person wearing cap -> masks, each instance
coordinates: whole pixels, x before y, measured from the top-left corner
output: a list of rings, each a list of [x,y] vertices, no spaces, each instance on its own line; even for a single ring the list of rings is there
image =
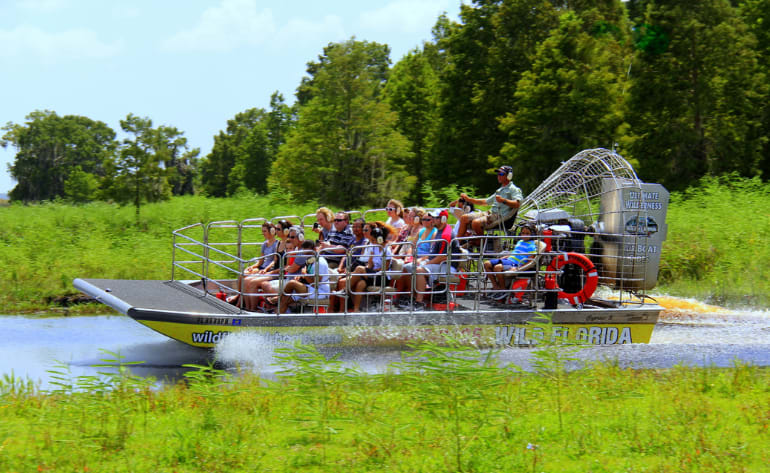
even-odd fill
[[[415,280],[416,289],[415,300],[411,308],[415,311],[424,310],[426,291],[428,280],[433,283],[438,276],[450,272],[455,272],[459,262],[457,257],[461,254],[461,250],[456,240],[451,226],[447,224],[448,211],[445,209],[432,211],[430,215],[433,220],[437,233],[436,241],[432,244],[429,254],[419,257],[412,263],[404,265],[403,270],[405,274],[398,278],[395,286],[398,292],[410,292],[412,288],[412,273],[416,273]],[[409,308],[409,298],[402,298],[398,305],[402,308]],[[455,255],[450,268],[447,268],[447,261],[450,250],[452,255]]]
[[[522,191],[511,182],[512,176],[512,167],[505,165],[495,170],[500,187],[492,195],[485,199],[473,198],[462,192],[460,198],[449,205],[456,207],[461,200],[476,206],[486,205],[491,207],[488,211],[467,213],[461,216],[457,236],[461,238],[469,235],[468,229],[469,225],[476,235],[482,235],[485,230],[496,227],[515,215],[523,199]]]

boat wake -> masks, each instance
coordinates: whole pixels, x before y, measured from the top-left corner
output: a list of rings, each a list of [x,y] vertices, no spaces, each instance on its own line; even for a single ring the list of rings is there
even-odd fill
[[[654,296],[655,300],[664,308],[659,317],[658,324],[732,324],[744,322],[770,322],[770,309],[732,309],[705,303],[694,299],[665,296]]]

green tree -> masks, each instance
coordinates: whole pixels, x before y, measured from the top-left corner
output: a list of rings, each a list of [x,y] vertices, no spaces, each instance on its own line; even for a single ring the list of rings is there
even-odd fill
[[[628,155],[639,160],[641,173],[647,179],[663,183],[672,190],[685,188],[705,174],[718,174],[735,171],[748,176],[758,174],[762,150],[766,137],[762,136],[762,115],[767,96],[766,80],[757,64],[756,40],[729,0],[703,0],[695,9],[690,2],[680,0],[655,0],[644,3],[644,16],[637,28],[637,51],[631,74],[632,80],[627,117],[631,132],[620,142]]]
[[[166,170],[169,184],[173,195],[194,194],[195,190],[194,181],[197,170],[197,157],[199,153],[198,147],[190,150],[187,144],[187,140],[177,128],[163,125],[148,132],[147,140],[151,147],[152,152],[156,155],[158,160]]]
[[[741,14],[750,31],[754,34],[757,41],[755,49],[758,55],[760,70],[766,83],[770,77],[770,0],[745,0],[740,3]],[[754,103],[756,107],[761,109],[762,130],[763,146],[759,168],[764,180],[770,179],[770,105],[765,101],[761,103]]]
[[[286,128],[280,105],[276,103],[273,116],[260,108],[253,108],[239,113],[232,119],[227,121],[227,128],[215,137],[213,149],[201,164],[201,175],[203,191],[210,196],[222,197],[232,195],[242,189],[263,193],[267,191],[267,179],[274,156],[274,150],[278,148],[284,139],[282,134]]]
[[[93,174],[83,171],[80,166],[76,166],[70,173],[64,184],[64,195],[71,201],[77,203],[83,203],[98,199],[98,193],[100,186],[100,180]]]
[[[386,99],[392,110],[398,113],[397,128],[411,143],[411,150],[414,156],[410,169],[416,180],[415,192],[417,201],[421,204],[425,201],[421,189],[430,177],[427,172],[438,123],[439,76],[442,65],[437,48],[429,42],[422,51],[415,49],[400,60],[392,69],[384,93]]]
[[[387,45],[374,42],[357,42],[354,37],[348,42],[356,42],[357,47],[366,58],[366,63],[360,66],[366,71],[367,78],[373,84],[377,84],[376,92],[378,93],[387,80],[390,67],[390,49]],[[305,105],[323,88],[316,83],[317,75],[328,67],[335,50],[339,48],[341,43],[330,43],[323,49],[323,54],[318,56],[318,62],[311,62],[307,63],[306,71],[308,75],[302,78],[301,82],[296,92],[297,104],[301,106]]]
[[[119,147],[118,154],[115,160],[107,163],[109,171],[108,178],[108,185],[105,191],[107,197],[111,197],[119,203],[131,203],[135,206],[137,219],[139,219],[141,203],[146,202],[153,202],[169,199],[172,193],[168,171],[162,166],[163,158],[169,157],[166,153],[157,150],[172,147],[167,143],[165,147],[161,141],[161,137],[169,138],[171,134],[152,129],[152,119],[138,117],[130,113],[125,119],[120,121],[121,129],[133,137],[124,139]]]
[[[621,16],[618,27],[593,10],[588,14],[589,20],[583,20],[573,11],[564,13],[560,19],[560,24],[538,48],[532,69],[524,74],[517,85],[514,111],[501,120],[501,129],[509,136],[501,151],[501,157],[491,160],[492,165],[510,164],[521,173],[516,174],[515,181],[526,191],[531,191],[566,159],[582,149],[598,147],[612,147],[618,130],[623,122],[622,105],[622,91],[625,81],[623,58],[630,58],[630,50],[623,45],[622,29],[626,24]]]
[[[308,66],[313,80],[305,80],[298,91],[310,97],[304,105],[300,106],[298,122],[288,137],[273,165],[270,180],[272,184],[287,190],[300,200],[315,200],[347,208],[363,205],[378,205],[388,198],[402,198],[408,194],[416,180],[405,171],[411,155],[409,141],[395,129],[397,116],[380,97],[383,85],[382,52],[387,46],[352,40],[327,46],[319,62]]]
[[[115,148],[115,132],[103,122],[92,120],[86,117],[71,115],[61,117],[52,111],[35,111],[27,115],[25,125],[9,123],[1,129],[5,132],[0,143],[4,148],[11,144],[17,151],[14,162],[8,167],[12,177],[18,183],[10,193],[11,200],[34,201],[54,199],[65,195],[65,183],[76,169],[100,178],[104,176],[103,162],[113,155]]]
[[[463,24],[441,24],[442,36],[437,43],[439,48],[446,51],[447,65],[441,75],[440,121],[432,161],[431,175],[441,187],[457,182],[459,176],[463,176],[464,182],[483,191],[491,190],[496,184],[483,170],[489,167],[488,158],[499,154],[507,135],[499,127],[499,119],[508,113],[515,112],[515,99],[516,85],[524,72],[530,69],[538,46],[558,24],[558,9],[550,0],[476,0],[470,5],[462,5],[460,15]]]

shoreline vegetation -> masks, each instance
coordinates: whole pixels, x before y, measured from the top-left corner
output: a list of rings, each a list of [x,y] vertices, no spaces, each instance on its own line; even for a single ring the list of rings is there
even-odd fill
[[[0,306],[2,314],[39,314],[43,315],[109,313],[111,309],[96,303],[81,304],[84,298],[71,286],[75,277],[134,279],[169,279],[171,272],[171,231],[193,223],[220,220],[240,220],[257,216],[304,215],[314,213],[317,203],[289,204],[278,194],[263,196],[241,194],[231,198],[208,198],[200,196],[180,196],[165,202],[144,205],[138,222],[133,207],[96,202],[78,206],[60,202],[0,207],[3,224],[0,230]],[[766,243],[770,238],[770,185],[759,180],[730,176],[718,178],[705,178],[686,191],[672,194],[667,218],[668,236],[663,246],[660,275],[656,293],[696,298],[704,302],[723,306],[761,308],[770,307],[770,270],[764,262],[770,261],[770,248]],[[437,200],[427,205],[437,206],[442,203]],[[430,197],[445,195],[441,190]]]
[[[269,381],[247,371],[236,377],[209,366],[191,366],[185,380],[160,390],[153,388],[154,380],[134,376],[117,355],[104,363],[114,369],[99,376],[69,376],[65,366],[52,370],[58,381],[54,391],[40,392],[30,383],[7,376],[0,380],[0,471],[153,471],[158,472],[307,471],[447,471],[672,472],[763,471],[770,462],[766,444],[770,422],[770,370],[736,362],[729,368],[679,366],[663,370],[634,370],[607,361],[567,370],[578,347],[546,346],[533,349],[534,372],[523,372],[513,365],[499,366],[495,352],[485,353],[469,348],[420,345],[407,352],[383,374],[367,374],[303,345],[276,349],[277,378]]]

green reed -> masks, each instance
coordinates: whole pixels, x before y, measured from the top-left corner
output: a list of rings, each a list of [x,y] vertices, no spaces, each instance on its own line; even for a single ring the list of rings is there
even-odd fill
[[[119,356],[111,353],[103,363],[111,368],[95,376],[71,376],[64,365],[53,368],[57,383],[49,392],[30,388],[10,375],[0,381],[0,471],[211,471],[215,472],[246,471],[564,471],[762,471],[768,463],[767,441],[770,423],[770,371],[738,362],[729,368],[679,366],[668,370],[633,370],[609,361],[563,371],[567,358],[537,355],[547,365],[532,373],[500,365],[497,353],[428,344],[415,347],[383,374],[367,374],[301,345],[278,351],[279,377],[271,382],[247,373],[237,377],[212,366],[197,366],[178,384],[157,389],[151,380],[136,378]],[[553,348],[542,346],[531,351]]]

